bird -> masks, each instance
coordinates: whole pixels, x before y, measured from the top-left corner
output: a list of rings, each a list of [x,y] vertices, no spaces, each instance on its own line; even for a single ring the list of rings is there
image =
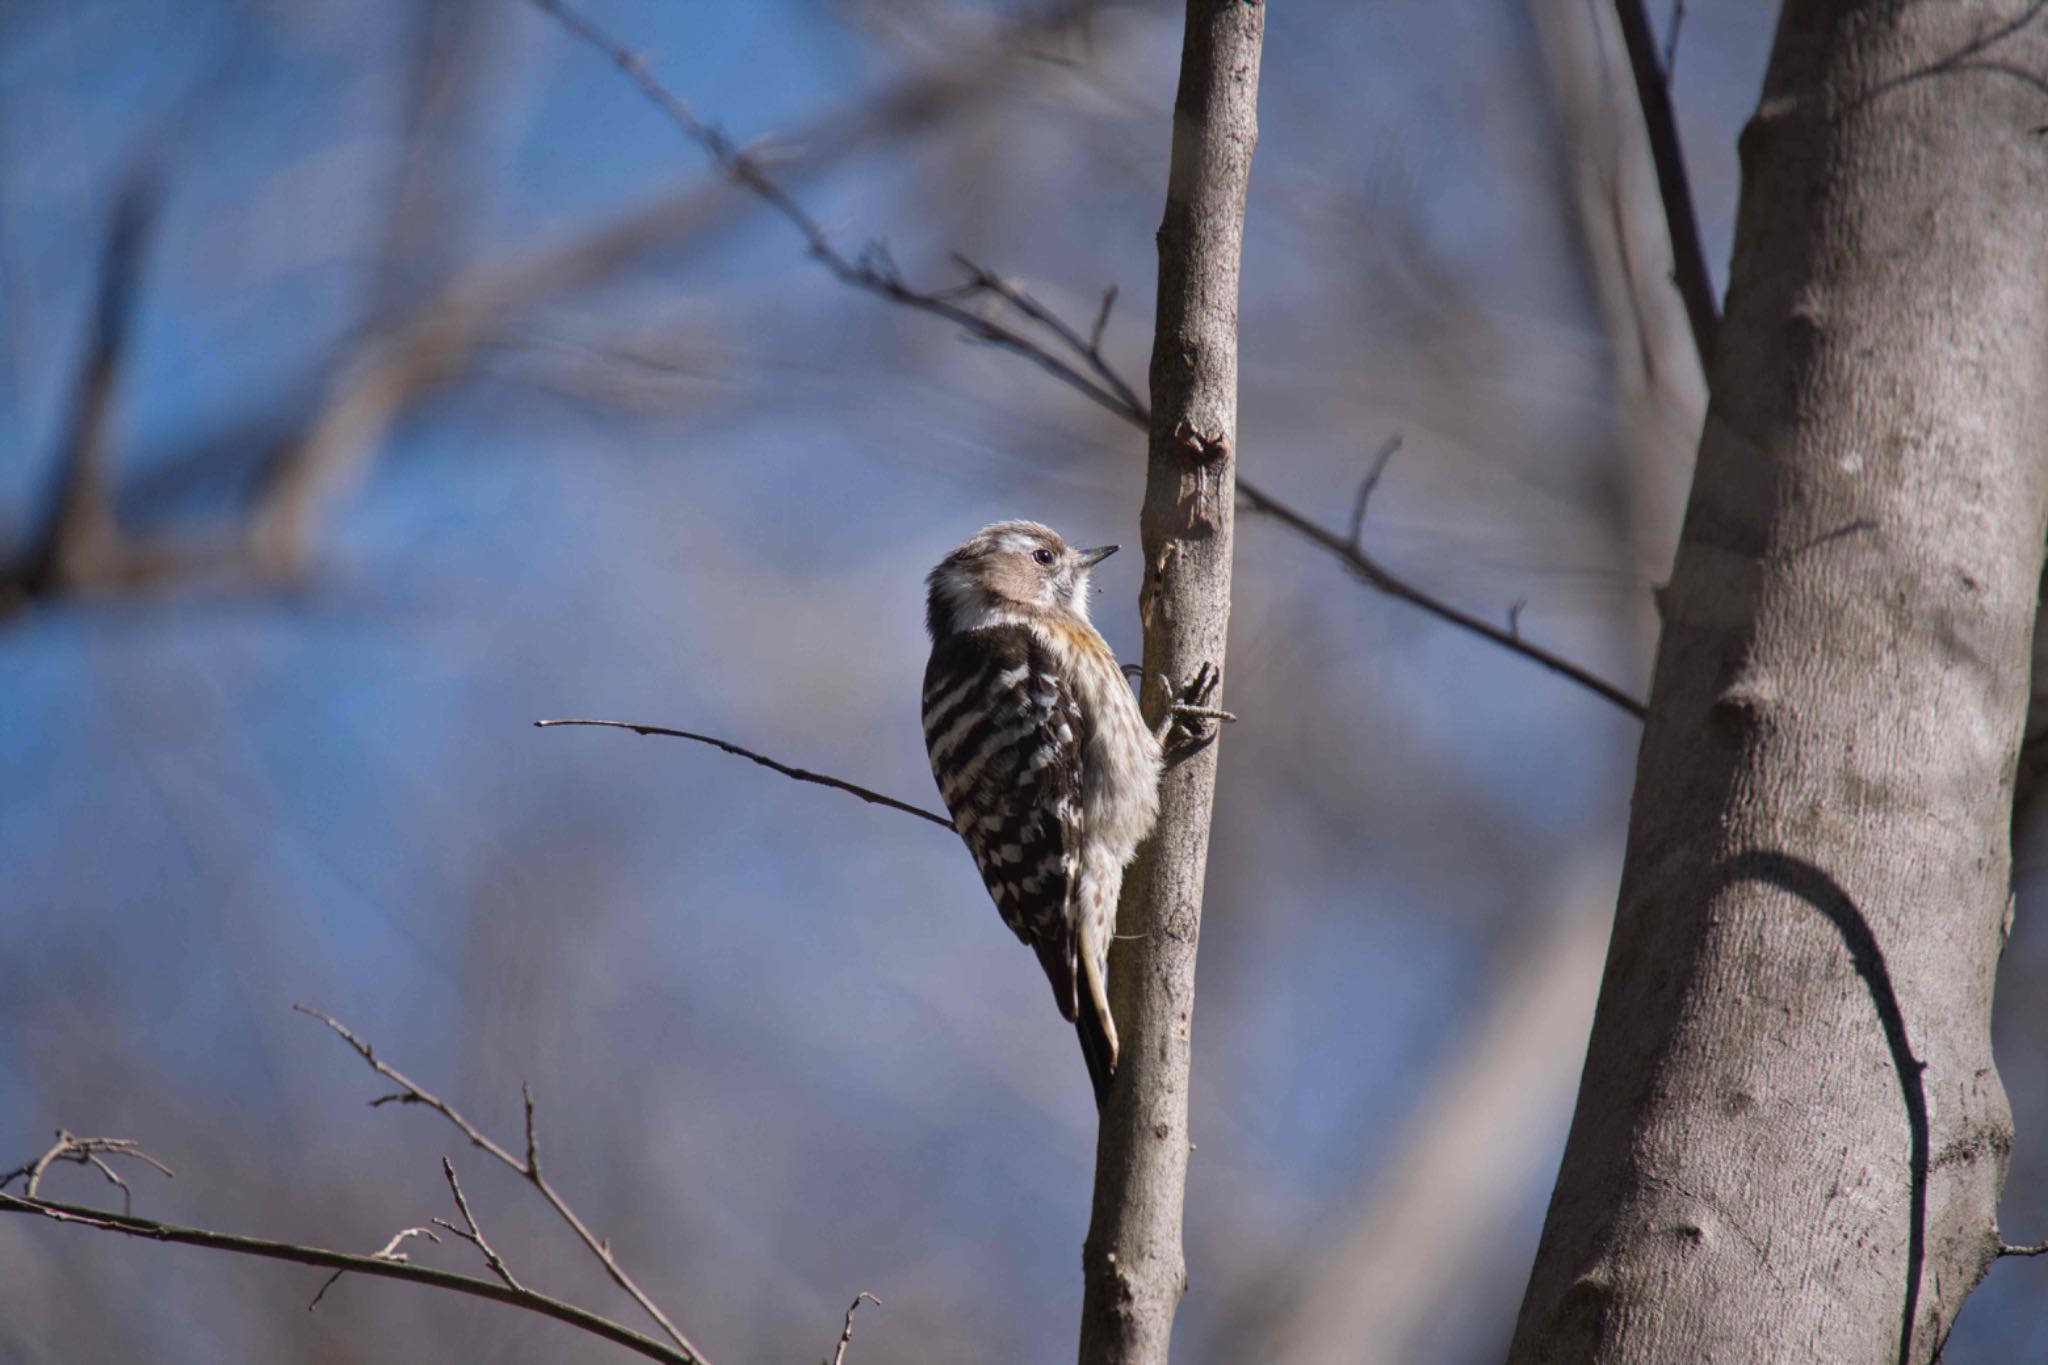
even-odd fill
[[[1056,532],[1037,522],[1010,519],[987,526],[946,555],[928,575],[927,628],[933,644],[922,687],[922,720],[932,771],[955,829],[966,843],[1003,921],[1038,957],[1062,1015],[1076,1027],[1099,1109],[1106,1103],[1120,1048],[1107,993],[1108,958],[1124,871],[1158,819],[1162,737],[1146,724],[1115,653],[1089,621],[1090,571],[1119,547],[1071,548]]]

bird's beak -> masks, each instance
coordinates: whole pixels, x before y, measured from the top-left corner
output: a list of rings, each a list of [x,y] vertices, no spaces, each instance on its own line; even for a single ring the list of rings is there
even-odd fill
[[[1092,567],[1116,552],[1121,547],[1115,544],[1077,551],[1078,565],[1083,568]]]

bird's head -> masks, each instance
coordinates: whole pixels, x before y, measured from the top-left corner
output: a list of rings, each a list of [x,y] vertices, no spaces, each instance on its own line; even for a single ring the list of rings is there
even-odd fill
[[[1071,548],[1054,530],[1035,522],[1016,520],[989,525],[948,554],[928,575],[928,628],[935,641],[953,633],[986,625],[1068,612],[1086,621],[1091,568],[1118,549],[1115,545],[1086,549]]]

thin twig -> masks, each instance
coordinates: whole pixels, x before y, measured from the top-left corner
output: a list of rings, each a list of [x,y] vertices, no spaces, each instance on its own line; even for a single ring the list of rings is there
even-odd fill
[[[398,1263],[408,1263],[410,1257],[397,1249],[407,1240],[416,1236],[424,1236],[437,1244],[440,1240],[429,1228],[416,1226],[403,1229],[394,1235],[381,1250],[372,1254],[373,1259]],[[307,1306],[308,1313],[314,1311],[329,1289],[347,1273],[345,1268],[335,1270],[321,1286]]]
[[[1614,0],[1652,153],[1673,252],[1674,281],[1684,302],[1702,368],[1708,366],[1720,315],[1700,236],[1682,148],[1664,72],[1659,65],[1654,36],[1643,0]]]
[[[1372,556],[1279,502],[1272,500],[1239,478],[1236,489],[1253,511],[1272,517],[1334,554],[1362,581],[1384,593],[1420,607],[1453,624],[1517,654],[1603,698],[1617,708],[1640,720],[1647,715],[1646,705],[1628,693],[1577,664],[1474,615],[1438,601],[1376,561]]]
[[[158,1241],[399,1280],[472,1295],[547,1316],[669,1365],[704,1365],[694,1352],[672,1347],[625,1326],[558,1299],[526,1289],[515,1290],[491,1280],[404,1262],[195,1228],[0,1192],[0,1212],[35,1214],[56,1222]]]
[[[971,286],[993,293],[1054,335],[1065,347],[1082,358],[1098,381],[1116,395],[1122,412],[1133,414],[1146,413],[1146,404],[1100,352],[1100,342],[1117,295],[1114,284],[1108,288],[1087,339],[1029,293],[957,251],[952,258],[969,272]]]
[[[846,1310],[843,1329],[834,1354],[828,1365],[844,1365],[844,1359],[851,1340],[854,1314],[863,1301],[872,1302],[878,1307],[883,1306],[881,1300],[872,1294],[862,1290]]]
[[[1370,499],[1393,456],[1401,449],[1403,437],[1397,432],[1388,437],[1375,454],[1361,483],[1354,502],[1348,543],[1355,550],[1360,550],[1364,525]]]
[[[839,778],[785,764],[760,753],[712,736],[658,726],[611,720],[579,719],[550,719],[533,722],[537,728],[560,726],[595,726],[630,730],[637,734],[681,738],[714,747],[726,753],[744,758],[793,779],[844,791],[870,803],[901,811],[949,829],[952,823],[938,814]]]
[[[1091,327],[1089,339],[1089,351],[1099,354],[1101,343],[1119,292],[1116,284],[1112,283],[1105,289],[1097,316]]]
[[[430,1093],[376,1055],[375,1049],[331,1016],[295,1002],[293,1009],[323,1023],[354,1049],[373,1070],[402,1089],[400,1094],[378,1097],[372,1105],[393,1102],[424,1105],[442,1115],[476,1147],[488,1153],[527,1180],[605,1268],[610,1278],[646,1312],[689,1360],[701,1362],[701,1354],[618,1263],[607,1242],[597,1237],[540,1172],[533,1100],[530,1091],[522,1084],[526,1129],[526,1153],[524,1161],[478,1129],[447,1102]]]
[[[507,1264],[486,1238],[468,1203],[451,1160],[444,1156],[442,1166],[455,1203],[467,1228],[456,1228],[445,1219],[435,1218],[435,1223],[453,1234],[473,1244],[483,1257],[488,1268],[509,1287],[516,1289],[524,1288],[511,1272]]]
[[[1087,338],[1027,293],[965,258],[956,258],[970,273],[965,286],[945,291],[919,291],[906,285],[883,249],[872,248],[853,260],[842,254],[818,221],[752,156],[655,77],[642,58],[593,21],[560,0],[528,0],[611,61],[708,156],[732,183],[752,193],[800,232],[810,254],[841,282],[908,308],[941,317],[962,327],[970,337],[1021,356],[1138,430],[1150,430],[1150,408],[1102,356],[1099,347],[1113,290]],[[1622,690],[1554,654],[1516,638],[1398,578],[1253,483],[1240,479],[1235,486],[1252,512],[1273,518],[1344,561],[1363,584],[1438,617],[1582,686],[1640,719],[1645,708]],[[1066,356],[1027,334],[963,305],[979,294],[996,296],[1051,334]]]
[[[2048,1240],[2040,1243],[2025,1245],[2017,1245],[2001,1243],[1996,1254],[2000,1257],[2037,1257],[2048,1253]]]
[[[60,1160],[93,1167],[109,1182],[122,1190],[125,1213],[132,1209],[132,1191],[126,1180],[105,1161],[103,1156],[120,1156],[144,1162],[168,1178],[174,1177],[174,1172],[164,1163],[142,1149],[136,1139],[93,1137],[80,1138],[60,1128],[53,1146],[32,1162],[0,1175],[0,1191],[17,1178],[26,1177],[25,1194],[32,1199],[39,1197],[41,1179],[51,1165]]]

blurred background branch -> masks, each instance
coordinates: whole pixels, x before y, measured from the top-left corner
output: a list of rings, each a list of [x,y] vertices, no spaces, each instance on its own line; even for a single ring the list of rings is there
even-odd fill
[[[1683,301],[1701,366],[1708,364],[1719,319],[1719,306],[1699,234],[1689,178],[1667,81],[1668,58],[1660,65],[1655,39],[1643,0],[1615,0],[1614,10],[1618,18],[1661,195],[1673,259],[1672,278]],[[1673,55],[1684,10],[1681,2],[1673,11],[1670,50]]]

